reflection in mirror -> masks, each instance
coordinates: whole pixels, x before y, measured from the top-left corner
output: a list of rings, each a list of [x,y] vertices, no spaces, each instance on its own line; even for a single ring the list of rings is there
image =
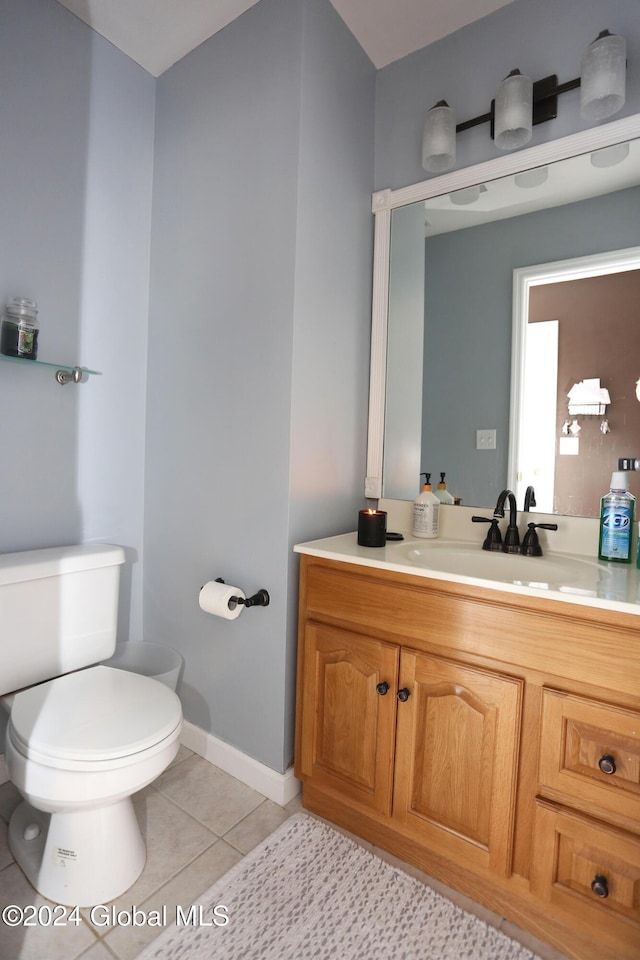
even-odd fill
[[[518,508],[529,483],[540,488],[538,511],[597,516],[600,496],[605,493],[619,457],[640,457],[640,406],[634,392],[640,375],[640,353],[631,318],[638,301],[639,261],[620,268],[624,276],[564,277],[560,263],[640,247],[640,141],[634,140],[491,180],[399,207],[391,215],[383,483],[384,497],[412,500],[419,489],[419,472],[445,473],[449,491],[469,506],[492,507],[504,486],[518,487]],[[605,416],[586,414],[569,417],[567,392],[578,382],[598,379],[612,397]],[[535,336],[537,355],[531,363],[525,410],[522,375]],[[521,288],[523,272],[538,267],[539,277]],[[514,307],[520,304],[513,343],[514,381],[512,386],[512,334]],[[489,447],[480,431],[495,431],[495,448]],[[640,475],[632,477],[631,491],[640,497]],[[544,267],[558,272],[545,280]],[[544,471],[538,456],[547,450]],[[568,432],[576,419],[578,433]]]
[[[611,475],[624,449],[635,449],[640,444],[640,406],[636,394],[640,363],[640,326],[637,321],[640,298],[640,247],[516,270],[514,281],[514,358],[512,375],[511,426],[508,484],[522,503],[527,485],[534,484],[538,511],[594,517],[599,515],[600,497],[608,490]],[[630,486],[635,495],[640,485],[639,475],[630,475]]]

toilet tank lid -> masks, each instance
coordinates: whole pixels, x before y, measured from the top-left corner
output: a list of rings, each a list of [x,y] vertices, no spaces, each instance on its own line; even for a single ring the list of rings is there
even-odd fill
[[[122,546],[100,543],[88,543],[3,554],[0,554],[0,586],[15,583],[81,571],[122,564],[125,560],[125,554]]]

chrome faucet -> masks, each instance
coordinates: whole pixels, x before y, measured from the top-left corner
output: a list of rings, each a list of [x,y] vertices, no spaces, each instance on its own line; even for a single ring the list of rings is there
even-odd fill
[[[504,541],[502,547],[503,552],[512,553],[516,553],[520,551],[520,542],[519,533],[517,525],[517,508],[515,496],[512,491],[505,489],[500,494],[497,501],[493,516],[496,520],[504,517],[504,507],[505,501],[508,497],[510,510],[509,519],[509,524],[505,534]]]

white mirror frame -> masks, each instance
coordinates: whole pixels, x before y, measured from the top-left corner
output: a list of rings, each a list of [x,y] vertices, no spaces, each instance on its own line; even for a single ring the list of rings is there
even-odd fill
[[[492,160],[395,190],[386,189],[372,194],[372,211],[375,217],[369,407],[367,461],[367,474],[365,480],[365,498],[376,499],[382,498],[384,437],[386,393],[386,368],[391,235],[391,218],[393,209],[410,204],[567,158],[640,137],[640,113],[629,117]]]

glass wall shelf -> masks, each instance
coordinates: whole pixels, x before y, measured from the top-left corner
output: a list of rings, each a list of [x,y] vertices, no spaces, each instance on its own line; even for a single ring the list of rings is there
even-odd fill
[[[43,367],[55,370],[56,381],[62,385],[72,382],[77,383],[86,382],[90,376],[100,376],[101,372],[82,367],[56,363],[40,360],[33,360],[24,358],[7,356],[0,353],[0,360],[19,364],[28,365],[32,367]]]

